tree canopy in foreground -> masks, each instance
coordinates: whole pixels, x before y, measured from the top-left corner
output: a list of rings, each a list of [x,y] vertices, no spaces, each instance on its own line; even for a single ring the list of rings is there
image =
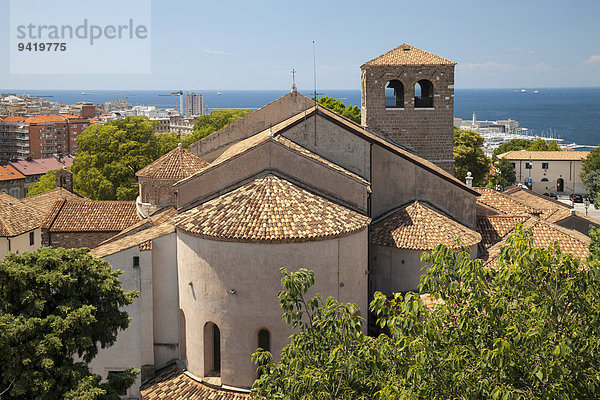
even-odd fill
[[[284,312],[284,321],[300,328],[291,338],[291,343],[284,348],[280,362],[274,363],[269,354],[258,350],[253,357],[262,375],[254,384],[256,398],[285,399],[575,399],[599,398],[600,384],[600,269],[596,259],[581,262],[571,255],[561,253],[557,245],[544,249],[534,248],[531,234],[519,227],[509,237],[494,267],[483,267],[483,260],[471,260],[469,248],[456,251],[440,244],[429,254],[424,254],[422,260],[431,265],[422,279],[420,289],[430,294],[437,304],[425,304],[417,293],[395,294],[391,299],[377,292],[370,308],[378,317],[379,326],[389,332],[372,339],[362,334],[355,306],[342,304],[331,298],[323,303],[319,297],[308,300],[304,297],[314,278],[310,272],[285,273],[279,298]]]
[[[138,371],[133,369],[112,377],[109,383],[100,383],[100,377],[91,374],[86,364],[97,355],[99,347],[107,347],[115,342],[118,331],[126,329],[129,323],[128,314],[121,309],[132,302],[137,292],[123,292],[118,279],[120,271],[113,271],[107,262],[92,258],[86,249],[68,249],[43,247],[35,252],[19,254],[10,253],[0,261],[0,396],[4,399],[119,399],[118,392],[132,384]]]
[[[532,151],[559,151],[561,150],[556,141],[551,141],[547,142],[543,139],[539,138],[534,141],[526,139],[513,139],[498,146],[493,152],[493,157],[497,158],[498,155],[511,151],[525,150]]]
[[[194,126],[193,133],[184,137],[182,141],[184,147],[188,147],[195,142],[219,130],[245,116],[253,111],[249,109],[231,109],[227,110],[215,110],[208,114],[200,115],[197,120]]]
[[[580,175],[590,200],[594,203],[595,208],[599,208],[600,204],[600,148],[596,147],[590,151],[586,158],[583,159],[582,168]]]
[[[30,197],[39,194],[47,192],[56,189],[55,174],[54,170],[46,173],[40,177],[39,181],[35,182],[28,188],[26,197]]]

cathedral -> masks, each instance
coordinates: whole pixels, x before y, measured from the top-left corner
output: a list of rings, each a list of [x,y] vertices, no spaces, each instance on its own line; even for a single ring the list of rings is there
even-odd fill
[[[128,329],[119,333],[117,344],[100,352],[90,367],[102,376],[134,366],[143,371],[126,397],[150,399],[245,399],[258,372],[249,357],[259,346],[271,351],[276,359],[292,331],[283,321],[277,296],[281,278],[280,268],[314,270],[316,282],[312,292],[357,304],[366,320],[369,300],[375,290],[388,294],[417,290],[422,266],[419,256],[441,242],[455,247],[457,238],[477,256],[483,236],[477,232],[476,202],[479,192],[453,177],[453,154],[454,62],[405,44],[361,65],[361,125],[353,122],[320,105],[295,90],[192,145],[190,151],[178,147],[138,172],[139,194],[135,208],[142,219],[96,246],[91,253],[123,271],[121,280],[125,290],[138,289],[141,295],[127,309],[132,320]]]

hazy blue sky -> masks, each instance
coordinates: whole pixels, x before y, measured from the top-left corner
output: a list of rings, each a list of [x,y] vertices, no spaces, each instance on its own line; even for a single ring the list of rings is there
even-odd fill
[[[405,42],[457,62],[456,88],[584,87],[600,85],[600,1],[511,0],[493,1],[480,0],[310,1],[184,1],[180,0],[152,1],[152,54],[151,75],[11,75],[9,67],[9,0],[0,0],[0,54],[0,89],[180,89],[187,90],[210,89],[287,89],[291,82],[290,69],[296,68],[299,89],[310,89],[313,85],[312,40],[316,41],[318,86],[324,89],[360,89],[360,64]],[[103,1],[89,1],[90,15],[103,6]],[[54,0],[52,4],[61,9],[62,0]],[[62,11],[68,15],[70,9],[66,4]]]

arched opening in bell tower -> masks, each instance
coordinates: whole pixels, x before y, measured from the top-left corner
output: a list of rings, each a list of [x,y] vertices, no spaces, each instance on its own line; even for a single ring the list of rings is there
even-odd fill
[[[386,84],[385,89],[385,108],[404,108],[404,86],[401,81],[397,80],[391,80]]]
[[[433,85],[431,81],[427,80],[420,80],[415,84],[414,91],[414,100],[415,108],[434,108],[433,99]]]

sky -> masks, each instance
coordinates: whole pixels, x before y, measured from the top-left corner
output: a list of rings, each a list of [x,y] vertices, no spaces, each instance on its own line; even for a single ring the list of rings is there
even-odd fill
[[[291,69],[297,70],[296,79],[300,90],[313,89],[313,39],[315,43],[318,87],[324,89],[360,89],[360,65],[405,42],[456,62],[455,88],[485,88],[600,87],[600,1],[511,0],[495,1],[482,0],[306,1],[221,0],[217,1],[145,0],[149,8],[151,54],[146,68],[139,68],[140,73],[92,73],[94,61],[77,68],[79,72],[43,74],[10,73],[11,28],[10,0],[0,0],[0,55],[0,89],[22,90],[31,89],[233,90],[286,89],[291,86]],[[82,20],[71,0],[28,0],[51,3],[62,15],[75,21]],[[91,16],[103,12],[118,16],[120,8],[107,6],[105,1],[78,0],[77,4],[85,4]],[[108,63],[124,62],[118,51],[102,60]],[[78,58],[87,61],[84,53]]]

